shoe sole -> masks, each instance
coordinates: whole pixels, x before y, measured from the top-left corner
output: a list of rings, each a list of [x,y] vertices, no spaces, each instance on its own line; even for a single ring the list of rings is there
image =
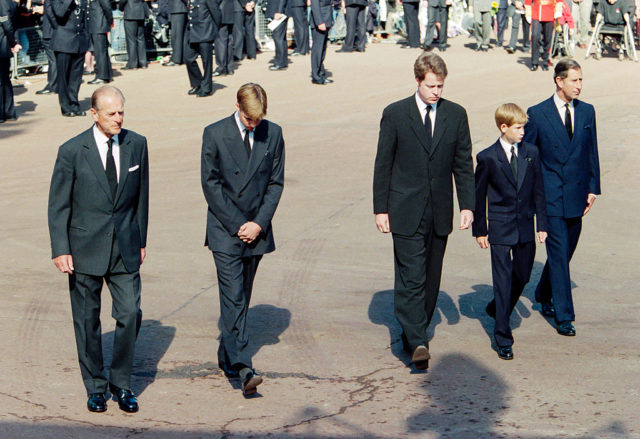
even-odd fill
[[[256,376],[254,375],[249,381],[246,385],[243,386],[242,390],[244,395],[246,396],[254,394],[257,392],[257,386],[261,384],[263,382],[263,378],[260,376]]]
[[[428,362],[431,357],[427,348],[423,346],[418,346],[415,350],[412,356],[412,362],[418,370],[424,370],[428,368]]]

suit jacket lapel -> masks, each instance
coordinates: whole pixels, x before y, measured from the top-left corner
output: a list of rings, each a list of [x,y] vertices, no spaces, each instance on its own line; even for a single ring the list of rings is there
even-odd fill
[[[517,183],[514,176],[505,152],[502,147],[499,139],[494,145],[494,149],[498,161],[499,167],[505,175],[510,182],[516,187]]]
[[[251,155],[248,163],[245,180],[245,186],[253,176],[264,158],[268,147],[268,123],[261,123],[255,128],[254,137],[254,142],[252,148]]]
[[[126,182],[127,177],[129,173],[128,171],[131,161],[131,146],[129,138],[126,134],[126,130],[122,130],[118,138],[119,147],[120,173],[118,185],[116,195],[114,202],[117,202],[121,193]]]
[[[581,129],[584,125],[583,118],[584,115],[580,101],[576,99],[573,101],[574,109],[573,134],[571,143],[575,146],[580,144],[580,139],[578,139],[581,133]]]
[[[545,105],[546,107],[543,113],[549,122],[549,124],[555,131],[557,136],[561,141],[562,146],[568,148],[571,142],[565,127],[564,122],[561,118],[552,96],[551,98],[546,101]],[[574,127],[577,126],[574,120]],[[578,111],[574,111],[574,115],[575,113]]]
[[[427,152],[429,152],[429,145],[427,140],[425,127],[419,110],[417,104],[415,100],[415,95],[413,95],[409,98],[407,98],[408,114],[411,124],[413,130],[420,143]]]
[[[88,129],[90,130],[85,131],[85,135],[83,141],[83,145],[85,149],[85,158],[91,170],[93,171],[100,186],[103,190],[108,198],[113,201],[113,199],[102,160],[101,160],[97,145],[93,135],[93,128]]]
[[[438,103],[436,109],[436,116],[431,147],[430,150],[430,154],[433,154],[444,134],[446,126],[447,112],[445,100],[441,98]]]
[[[243,139],[240,133],[240,131],[236,123],[234,115],[232,115],[227,119],[223,141],[233,159],[241,170],[246,172],[249,160],[246,154],[243,143]]]
[[[527,170],[528,172],[529,161],[527,160],[528,156],[528,150],[524,143],[520,143],[518,147],[517,163],[518,165],[518,182],[517,186],[518,192],[522,186]]]

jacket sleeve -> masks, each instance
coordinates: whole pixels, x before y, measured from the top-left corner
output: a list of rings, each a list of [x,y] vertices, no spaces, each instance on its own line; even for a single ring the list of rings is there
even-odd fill
[[[284,142],[281,129],[277,134],[276,145],[274,152],[274,158],[269,181],[260,207],[256,216],[253,221],[259,225],[264,232],[273,218],[283,190],[284,182],[284,171],[285,159]]]
[[[10,16],[10,10],[4,2],[0,2],[0,31],[4,33],[7,39],[10,48],[14,47],[16,43],[15,34],[15,30],[13,26],[13,17]]]
[[[111,6],[110,0],[99,0],[99,4],[104,13],[106,19],[109,26],[113,25],[113,14]]]
[[[472,235],[476,237],[488,235],[487,222],[487,195],[489,175],[489,170],[485,159],[483,159],[482,155],[477,155],[477,164],[475,172],[475,197],[474,220],[472,224]]]
[[[119,0],[118,7],[118,8],[120,11],[124,11],[126,6],[127,0]]]
[[[319,0],[311,0],[311,12],[313,20],[316,25],[316,26],[322,23],[324,23],[324,20],[321,12]]]
[[[462,116],[458,130],[458,136],[456,144],[456,149],[453,164],[453,174],[455,182],[457,198],[460,210],[474,210],[475,206],[473,162],[471,154],[472,150],[468,120],[466,111],[462,109]]]
[[[52,3],[53,11],[55,16],[60,19],[64,19],[69,15],[73,8],[75,8],[75,3],[71,0],[52,0],[53,4]]]
[[[68,149],[63,146],[59,149],[57,158],[54,167],[50,188],[48,204],[48,221],[52,252],[52,258],[62,255],[71,253],[69,241],[68,231],[71,215],[73,186],[74,180],[74,171],[72,161],[72,157]]]
[[[528,119],[526,125],[525,123],[523,142],[529,143],[539,148],[538,133],[537,126],[535,121],[535,117],[530,107],[527,112]]]
[[[209,10],[213,20],[216,27],[216,35],[221,22],[221,13],[219,5],[215,0],[206,0],[206,5]]]
[[[589,189],[589,193],[595,194],[597,195],[601,193],[600,180],[599,157],[597,143],[597,137],[596,120],[595,111],[592,106],[592,120],[591,133],[592,142],[591,140],[592,149],[590,153],[590,170]]]
[[[58,25],[53,11],[52,2],[55,0],[45,0],[44,5],[44,9],[45,19],[49,19],[49,21],[53,29],[57,29]]]
[[[385,108],[381,119],[377,150],[374,167],[373,190],[373,204],[374,214],[383,213],[388,213],[388,206],[389,190],[392,170],[397,144],[397,137],[396,128],[392,120],[389,110]]]
[[[140,235],[141,248],[145,248],[147,240],[148,221],[149,203],[149,176],[148,153],[147,140],[143,136],[143,144],[140,162],[140,191],[138,196],[137,217]]]
[[[537,151],[536,157],[534,163],[535,180],[534,193],[534,198],[536,213],[536,231],[547,231],[548,229],[547,225],[546,202],[546,197],[544,187],[539,151]]]

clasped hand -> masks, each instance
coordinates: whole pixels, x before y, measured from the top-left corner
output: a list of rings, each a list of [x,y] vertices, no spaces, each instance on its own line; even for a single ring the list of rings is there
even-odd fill
[[[238,237],[245,243],[252,243],[259,235],[262,230],[261,226],[254,222],[250,221],[241,226],[237,233]]]

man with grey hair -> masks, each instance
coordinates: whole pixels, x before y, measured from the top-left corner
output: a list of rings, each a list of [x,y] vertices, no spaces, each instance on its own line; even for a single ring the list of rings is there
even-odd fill
[[[124,98],[120,90],[111,86],[103,86],[96,90],[91,97],[91,114],[95,123],[92,127],[64,143],[59,149],[51,181],[48,206],[48,218],[53,262],[60,272],[68,275],[73,321],[81,373],[88,395],[87,407],[90,412],[103,412],[107,409],[105,397],[107,385],[124,412],[138,411],[138,403],[131,389],[131,374],[135,344],[141,321],[140,299],[141,283],[139,269],[145,258],[148,216],[148,166],[147,143],[144,137],[122,128],[124,109]],[[100,313],[100,298],[103,282],[107,283],[113,299],[112,314],[116,321],[112,359],[108,380],[103,371]]]

